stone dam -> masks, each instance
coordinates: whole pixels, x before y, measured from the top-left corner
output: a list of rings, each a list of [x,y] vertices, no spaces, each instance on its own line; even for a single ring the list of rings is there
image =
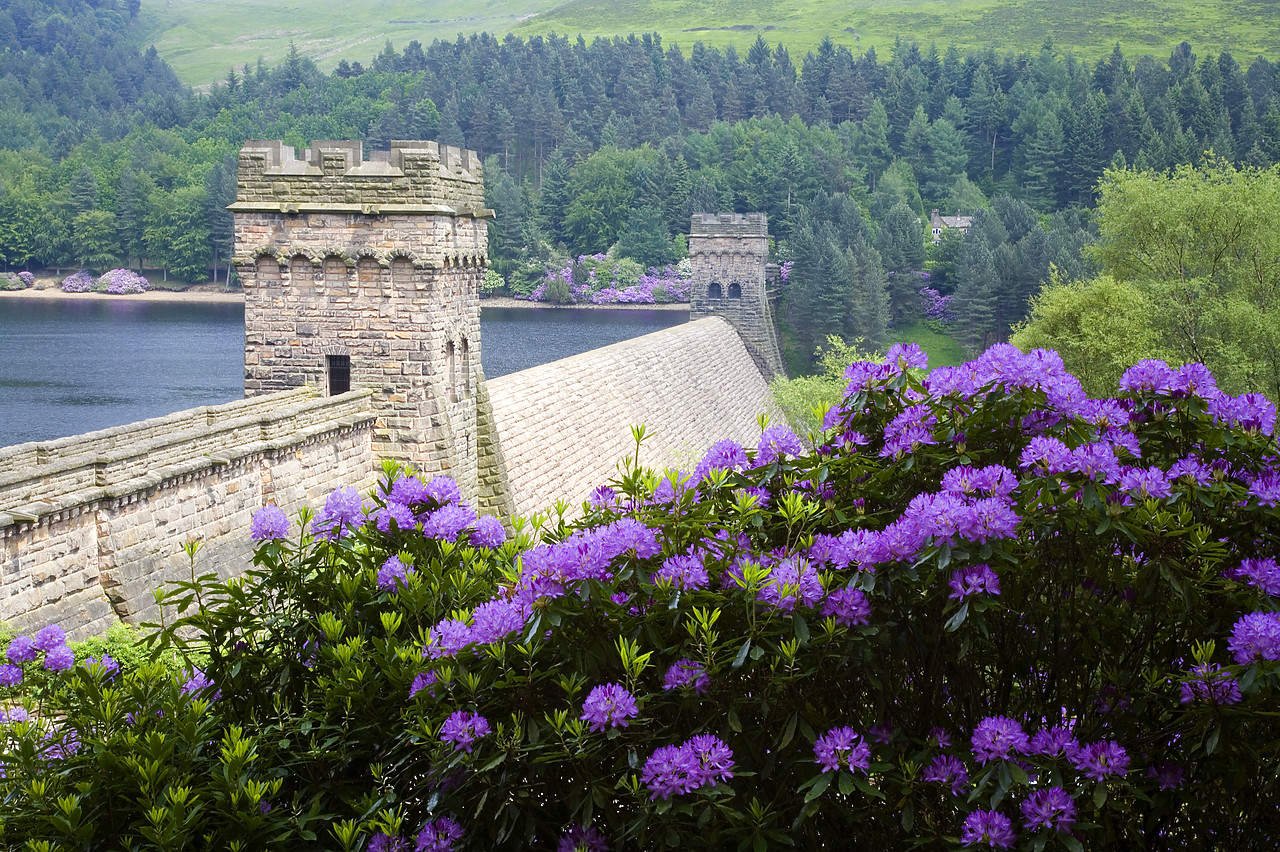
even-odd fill
[[[545,511],[561,499],[578,506],[592,488],[614,477],[619,462],[634,452],[631,426],[646,425],[639,461],[647,467],[691,467],[712,444],[725,437],[754,445],[760,413],[774,416],[766,380],[782,372],[766,289],[768,226],[762,214],[698,214],[689,237],[694,272],[689,323],[486,382],[480,363],[479,286],[488,263],[482,169],[476,154],[430,142],[396,142],[365,160],[359,141],[314,142],[302,155],[279,142],[249,142],[240,153],[234,254],[246,301],[245,399],[73,437],[0,449],[0,620],[23,632],[58,622],[73,639],[101,633],[117,619],[136,624],[159,619],[153,590],[191,571],[184,543],[200,540],[196,570],[231,577],[250,564],[249,520],[259,507],[273,502],[293,517],[303,506],[318,506],[335,486],[372,487],[386,458],[406,463],[425,475],[451,475],[480,512],[502,516]]]

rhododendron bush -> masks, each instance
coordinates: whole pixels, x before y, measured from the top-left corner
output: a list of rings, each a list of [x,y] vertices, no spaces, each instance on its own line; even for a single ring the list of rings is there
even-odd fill
[[[848,391],[810,452],[785,427],[769,426],[753,449],[722,441],[692,470],[657,474],[625,466],[618,480],[593,492],[576,521],[478,519],[452,482],[394,468],[371,496],[339,488],[316,513],[292,520],[271,506],[254,517],[255,565],[241,581],[196,577],[164,593],[184,614],[157,634],[156,645],[202,654],[203,671],[176,677],[143,669],[125,677],[92,663],[58,673],[62,689],[21,699],[22,719],[6,726],[0,818],[5,843],[34,839],[76,848],[590,849],[1193,848],[1273,848],[1280,835],[1280,721],[1275,709],[1280,658],[1280,485],[1273,404],[1258,396],[1224,397],[1203,368],[1144,362],[1128,371],[1116,399],[1088,400],[1053,353],[996,347],[971,364],[924,373],[919,350],[895,346],[884,363],[851,365]],[[15,670],[38,665],[30,641],[18,647]]]

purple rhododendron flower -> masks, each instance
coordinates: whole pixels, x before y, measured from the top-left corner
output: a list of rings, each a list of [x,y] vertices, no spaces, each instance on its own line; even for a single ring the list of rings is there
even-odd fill
[[[896,373],[904,372],[908,369],[927,369],[928,363],[928,356],[916,343],[897,343],[892,345],[886,353],[883,361],[886,366]]]
[[[424,486],[425,497],[441,505],[461,502],[462,496],[459,486],[453,479],[445,476],[436,476]]]
[[[1276,406],[1260,394],[1251,393],[1236,397],[1222,395],[1210,401],[1208,408],[1216,423],[1225,424],[1232,428],[1240,428],[1246,431],[1269,436],[1273,434],[1276,421]]]
[[[685,555],[678,555],[667,558],[659,570],[652,575],[652,582],[668,581],[677,588],[686,589],[706,589],[709,585],[709,577],[704,564],[705,554],[697,549]]]
[[[415,476],[403,476],[393,481],[387,500],[407,505],[419,504],[425,502],[428,498],[424,484]]]
[[[64,630],[57,625],[50,624],[44,627],[35,635],[34,646],[41,651],[48,652],[58,646],[66,644],[66,635]]]
[[[30,717],[28,710],[24,707],[20,706],[16,706],[9,709],[7,716],[7,722],[11,724],[26,722]]]
[[[110,656],[104,653],[101,658],[89,657],[84,660],[84,665],[91,670],[97,668],[101,673],[104,678],[110,678],[117,674],[120,668],[119,663]]]
[[[581,719],[588,722],[591,730],[599,732],[611,727],[629,727],[628,720],[638,715],[638,710],[634,697],[620,684],[610,683],[593,688],[584,703]]]
[[[1001,591],[998,577],[985,563],[966,567],[953,572],[948,584],[952,591],[948,596],[951,599],[960,600],[976,594],[1000,595]]]
[[[1034,791],[1022,804],[1021,809],[1027,828],[1033,829],[1050,828],[1058,832],[1069,832],[1076,820],[1077,810],[1073,800],[1061,787],[1051,787]]]
[[[1009,759],[1015,754],[1025,754],[1029,745],[1028,737],[1018,722],[1005,716],[993,716],[983,719],[977,726],[970,740],[975,758],[982,764],[997,759]]]
[[[1259,659],[1268,660],[1280,660],[1280,613],[1270,612],[1258,612],[1245,615],[1234,625],[1228,646],[1237,664],[1246,665]]]
[[[797,600],[806,607],[813,608],[821,601],[824,591],[818,571],[805,560],[795,557],[783,560],[772,567],[770,575],[758,592],[757,599],[763,602],[789,612],[794,610]]]
[[[816,741],[814,746],[815,762],[823,767],[823,772],[837,770],[842,766],[847,766],[851,771],[860,770],[866,773],[870,763],[870,748],[866,741],[849,726],[841,726],[830,730]]]
[[[756,466],[762,467],[787,456],[801,456],[804,452],[804,446],[798,437],[788,428],[784,426],[770,426],[763,431],[757,445]]]
[[[360,525],[363,512],[363,504],[359,492],[353,487],[337,488],[328,495],[324,508],[317,514],[312,526],[315,535],[330,539],[341,538]]]
[[[480,644],[486,644],[501,641],[511,634],[523,629],[529,614],[529,607],[516,600],[510,600],[503,598],[496,598],[477,606],[473,612],[470,633],[470,641]]]
[[[12,640],[6,652],[6,656],[10,663],[19,665],[33,661],[37,658],[39,650],[31,637],[24,635],[19,635]]]
[[[1147,776],[1156,781],[1159,789],[1164,791],[1176,789],[1184,782],[1185,774],[1183,768],[1170,761],[1166,761],[1160,764],[1148,767]]]
[[[475,547],[495,548],[500,547],[506,540],[506,532],[500,520],[493,516],[487,515],[479,518],[476,522],[475,529],[470,535],[470,543]]]
[[[0,666],[0,687],[11,687],[16,686],[22,683],[24,678],[23,670],[18,666],[11,664],[4,664]]]
[[[1007,849],[1012,846],[1016,838],[1010,819],[997,811],[979,810],[970,813],[963,823],[960,840],[966,846],[986,844],[993,848]]]
[[[393,523],[398,530],[405,531],[414,529],[417,523],[417,519],[412,509],[407,504],[392,500],[374,514],[374,519],[377,529],[385,533],[391,531]]]
[[[424,656],[435,658],[454,655],[474,642],[471,632],[471,627],[465,621],[458,619],[447,619],[440,622],[428,632],[428,646],[424,652]]]
[[[691,483],[699,483],[714,470],[741,470],[750,463],[744,448],[736,442],[726,439],[718,442],[709,449],[695,469],[691,477]]]
[[[1274,472],[1270,472],[1259,475],[1250,486],[1248,493],[1255,498],[1259,505],[1265,507],[1274,507],[1280,504],[1280,473]]]
[[[412,698],[419,692],[432,686],[438,681],[438,674],[434,671],[422,672],[416,675],[410,687],[409,697]]]
[[[366,847],[367,852],[408,852],[408,841],[402,837],[390,835],[380,831],[371,837]]]
[[[1089,778],[1100,781],[1111,775],[1122,776],[1128,772],[1129,758],[1124,748],[1114,741],[1100,741],[1081,747],[1071,759],[1072,764]]]
[[[595,487],[588,496],[586,502],[590,505],[596,508],[608,508],[614,506],[617,499],[617,494],[611,487],[604,485],[600,485]]]
[[[478,714],[460,710],[451,714],[442,725],[440,739],[444,742],[453,743],[456,750],[471,752],[474,741],[490,733],[490,726],[486,719]]]
[[[681,659],[670,666],[664,677],[664,690],[668,690],[692,686],[695,694],[703,694],[709,685],[710,679],[701,663],[687,659]]]
[[[1272,596],[1280,596],[1280,567],[1275,559],[1243,559],[1238,569],[1229,574],[1234,579],[1245,580],[1265,593]]]
[[[1220,706],[1235,705],[1243,699],[1238,682],[1230,672],[1222,671],[1219,665],[1206,663],[1197,665],[1191,669],[1189,679],[1180,684],[1181,704],[1204,703]]]
[[[406,566],[397,556],[393,555],[384,562],[377,574],[377,587],[384,591],[395,591],[400,588],[408,586],[408,575],[412,569]]]
[[[181,688],[181,692],[187,695],[191,695],[206,691],[214,687],[213,681],[209,679],[203,670],[197,668],[193,670],[191,676],[186,680]],[[210,700],[216,700],[221,697],[220,690],[214,692],[209,696]]]
[[[463,838],[463,830],[457,822],[448,817],[441,817],[425,824],[416,838],[415,852],[452,852],[455,843]]]
[[[60,672],[68,670],[74,665],[75,659],[74,653],[66,644],[55,646],[47,652],[43,664],[44,668],[52,672]]]
[[[854,587],[845,587],[832,592],[823,602],[820,612],[825,617],[832,617],[840,624],[846,626],[864,625],[870,622],[870,606],[862,590]]]
[[[1050,757],[1061,755],[1069,757],[1075,754],[1079,747],[1078,743],[1069,727],[1060,725],[1040,730],[1030,738],[1027,754],[1038,754]]]
[[[955,757],[947,755],[937,756],[924,771],[922,777],[926,782],[936,782],[950,784],[952,796],[959,796],[967,786],[969,779],[968,773],[962,761]]]
[[[458,503],[446,505],[429,514],[423,525],[423,535],[429,538],[433,538],[455,542],[461,532],[476,522],[476,513],[465,503]]]
[[[1125,371],[1120,380],[1119,387],[1122,392],[1132,393],[1142,391],[1151,391],[1158,394],[1166,394],[1171,392],[1176,373],[1161,359],[1148,359],[1139,362]]]
[[[731,778],[734,764],[731,749],[717,737],[708,734],[696,736],[680,746],[670,745],[658,748],[646,761],[641,773],[641,780],[651,792],[651,799],[666,799],[673,795],[686,793]]]
[[[254,541],[267,541],[287,538],[289,534],[290,523],[283,510],[273,504],[269,504],[259,509],[254,515],[251,521],[250,536]]]
[[[608,852],[607,840],[603,833],[593,827],[584,828],[578,824],[570,828],[560,840],[557,846],[557,852]]]
[[[1118,487],[1134,498],[1143,499],[1150,498],[1161,499],[1169,497],[1172,492],[1170,481],[1165,472],[1156,467],[1144,469],[1132,467],[1125,470],[1121,475]]]

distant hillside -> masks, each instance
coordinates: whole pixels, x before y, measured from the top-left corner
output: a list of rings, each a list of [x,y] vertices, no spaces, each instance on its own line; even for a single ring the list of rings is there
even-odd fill
[[[1090,58],[1104,55],[1118,42],[1127,54],[1166,56],[1177,43],[1187,39],[1203,50],[1229,49],[1243,59],[1280,53],[1280,4],[1247,0],[1201,3],[1190,0],[945,0],[795,0],[789,4],[766,0],[497,0],[418,0],[365,0],[357,3],[333,0],[143,0],[140,36],[152,43],[185,82],[199,85],[223,77],[230,66],[256,62],[261,55],[270,66],[284,59],[290,42],[328,71],[342,59],[367,63],[390,39],[398,49],[415,39],[423,43],[484,31],[500,37],[510,31],[525,37],[550,32],[588,37],[651,32],[687,47],[697,40],[744,51],[759,34],[772,44],[780,41],[798,56],[827,37],[854,50],[873,46],[885,56],[897,37],[965,48],[1035,49],[1050,35],[1059,47]]]

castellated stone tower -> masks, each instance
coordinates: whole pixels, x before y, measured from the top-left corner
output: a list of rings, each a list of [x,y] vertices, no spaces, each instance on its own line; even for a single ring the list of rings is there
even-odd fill
[[[422,141],[397,141],[365,161],[360,141],[316,141],[302,154],[278,141],[250,141],[239,153],[237,199],[234,204],[235,262],[245,290],[245,394],[253,396],[306,385],[329,397],[361,389],[373,389],[378,417],[373,439],[375,456],[410,462],[427,476],[440,473],[455,477],[465,494],[477,495],[477,397],[482,391],[478,289],[487,265],[487,232],[481,164],[476,153]]]
[[[735,327],[763,374],[768,378],[785,375],[766,290],[766,269],[769,255],[767,218],[763,213],[702,213],[693,215],[688,245],[693,272],[690,300],[690,320],[711,316],[722,316]]]

